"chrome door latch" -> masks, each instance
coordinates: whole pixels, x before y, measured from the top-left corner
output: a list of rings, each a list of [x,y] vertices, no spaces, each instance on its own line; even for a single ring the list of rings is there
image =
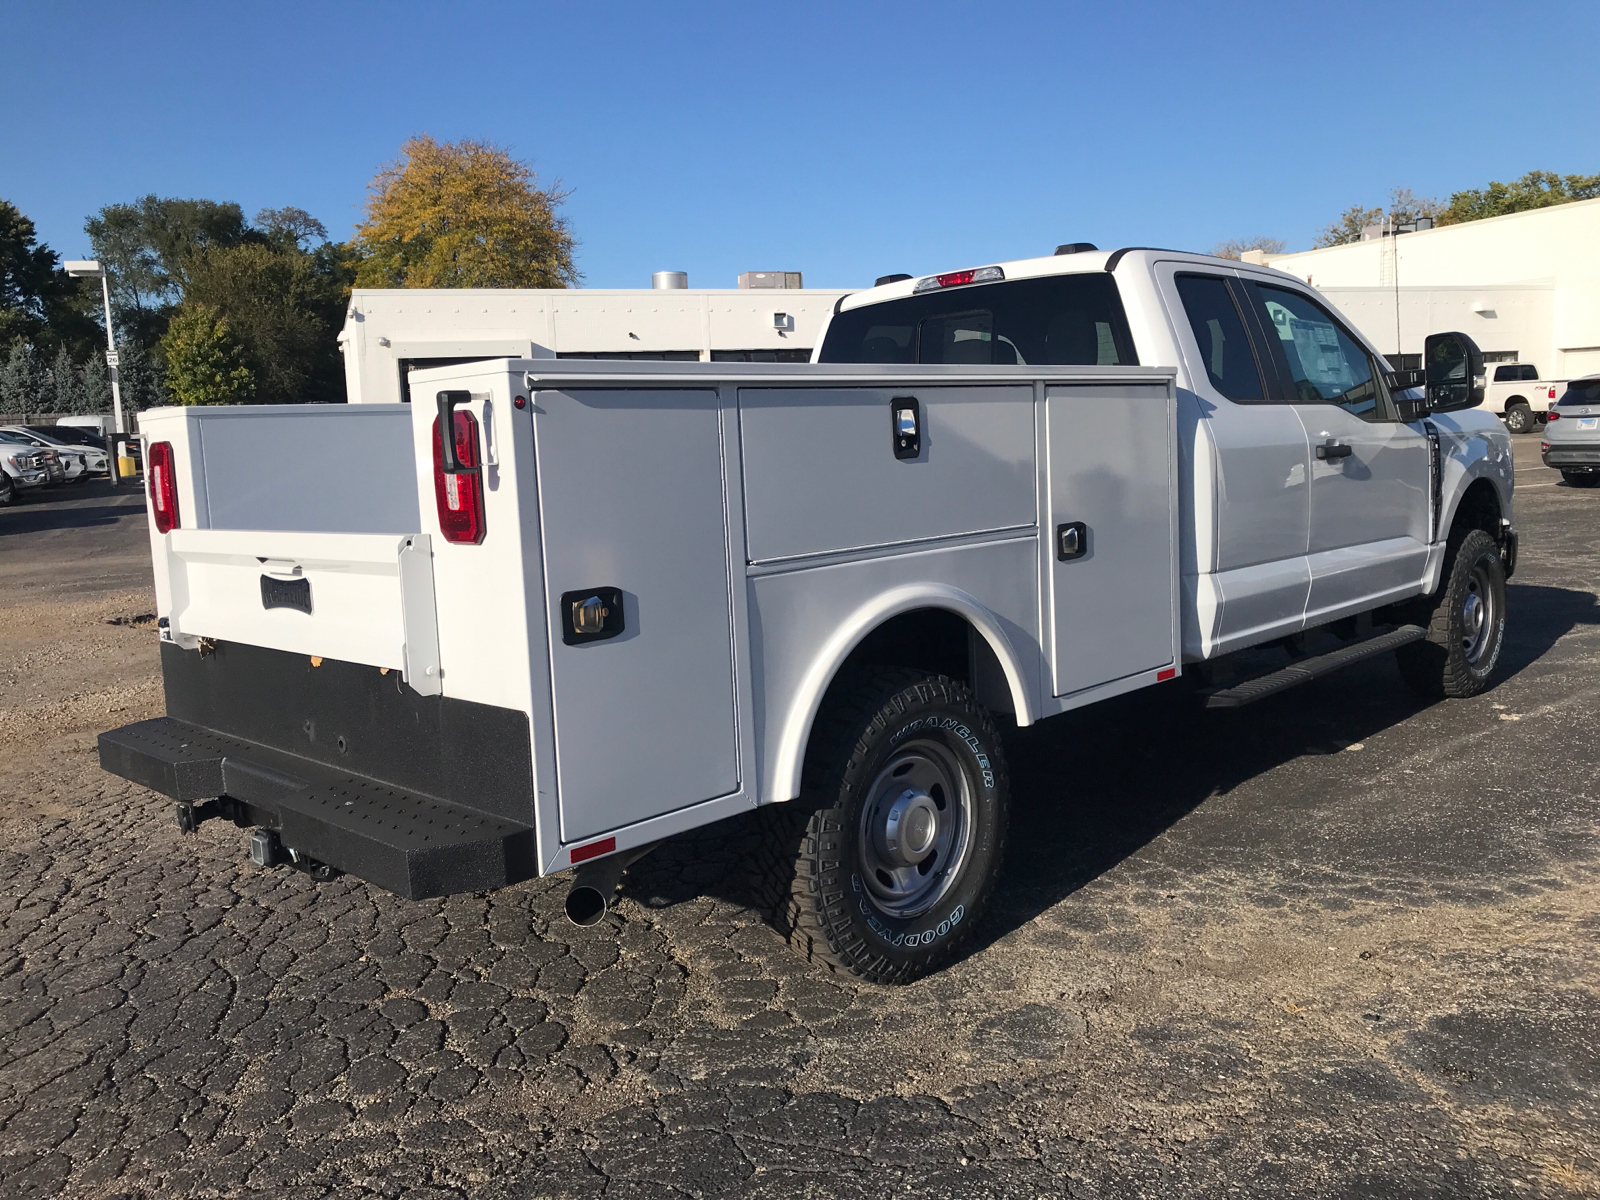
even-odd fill
[[[893,451],[896,458],[902,460],[913,460],[919,458],[922,438],[919,401],[912,397],[896,397],[891,402]]]
[[[1068,561],[1083,557],[1087,551],[1087,525],[1083,522],[1072,522],[1056,526],[1055,536],[1057,557],[1059,561]]]
[[[563,628],[563,642],[568,645],[576,645],[615,637],[625,631],[623,595],[620,589],[612,587],[601,587],[563,593],[559,605]]]

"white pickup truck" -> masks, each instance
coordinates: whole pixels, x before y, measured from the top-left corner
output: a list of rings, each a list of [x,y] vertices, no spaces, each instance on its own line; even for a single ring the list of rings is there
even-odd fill
[[[413,372],[410,405],[165,409],[142,414],[167,713],[101,736],[103,766],[175,799],[180,828],[219,815],[252,829],[251,857],[327,876],[345,870],[410,898],[489,889],[577,866],[568,915],[584,923],[602,916],[627,863],[661,839],[757,807],[767,825],[770,918],[811,957],[875,981],[902,982],[941,965],[969,935],[994,885],[1006,838],[1009,780],[995,713],[1023,725],[1179,676],[1212,706],[1238,706],[1375,653],[1397,652],[1403,678],[1429,696],[1469,696],[1484,687],[1500,655],[1515,548],[1509,435],[1481,410],[1481,357],[1462,334],[1430,337],[1423,400],[1308,286],[1274,270],[1179,252],[1078,252],[896,281],[839,299],[811,364],[491,360]],[[1285,665],[1250,678],[1212,671],[1234,651],[1280,642]]]
[[[1530,433],[1544,423],[1549,410],[1566,387],[1566,380],[1541,379],[1537,366],[1531,363],[1494,364],[1486,384],[1481,408],[1502,416],[1511,432],[1517,434]]]

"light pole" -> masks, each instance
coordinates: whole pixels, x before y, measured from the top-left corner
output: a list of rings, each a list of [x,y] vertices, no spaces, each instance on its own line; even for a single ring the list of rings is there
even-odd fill
[[[106,357],[113,395],[114,417],[114,434],[121,435],[126,433],[120,396],[118,365],[120,359],[116,350],[107,272],[97,260],[74,260],[65,262],[64,268],[69,276],[77,278],[98,278],[102,281],[108,349]],[[112,462],[113,471],[119,470],[119,464]]]

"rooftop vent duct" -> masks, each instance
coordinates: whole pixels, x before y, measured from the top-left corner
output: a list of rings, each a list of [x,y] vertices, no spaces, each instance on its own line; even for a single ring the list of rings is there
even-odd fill
[[[907,280],[914,277],[908,274],[898,273],[883,276],[876,279],[874,285],[876,287]]]
[[[679,290],[688,288],[688,277],[686,272],[678,271],[658,271],[652,275],[652,288],[659,290]]]
[[[1059,256],[1078,253],[1095,251],[1099,248],[1095,244],[1086,242],[1059,244],[1054,253]]]
[[[802,272],[752,272],[741,273],[738,277],[738,287],[742,289],[802,289]]]

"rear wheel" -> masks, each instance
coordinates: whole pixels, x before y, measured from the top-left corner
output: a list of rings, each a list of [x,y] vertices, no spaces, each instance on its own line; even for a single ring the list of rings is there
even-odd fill
[[[1003,753],[992,721],[965,686],[944,676],[888,668],[871,670],[836,686],[812,736],[802,801],[765,809],[771,836],[764,847],[764,888],[774,925],[809,957],[877,983],[906,983],[942,966],[968,941],[994,887],[1003,854],[1010,794]]]
[[[1505,573],[1500,550],[1493,537],[1481,530],[1471,530],[1459,542],[1445,564],[1445,579],[1428,618],[1426,639],[1400,648],[1396,655],[1403,679],[1418,694],[1431,699],[1471,697],[1486,688],[1503,646],[1506,613]]]
[[[1506,409],[1505,418],[1508,429],[1514,434],[1525,434],[1532,431],[1536,427],[1537,422],[1531,409],[1526,403],[1515,403]]]
[[[1565,482],[1574,487],[1591,487],[1600,486],[1600,471],[1584,471],[1562,470],[1562,476]]]

